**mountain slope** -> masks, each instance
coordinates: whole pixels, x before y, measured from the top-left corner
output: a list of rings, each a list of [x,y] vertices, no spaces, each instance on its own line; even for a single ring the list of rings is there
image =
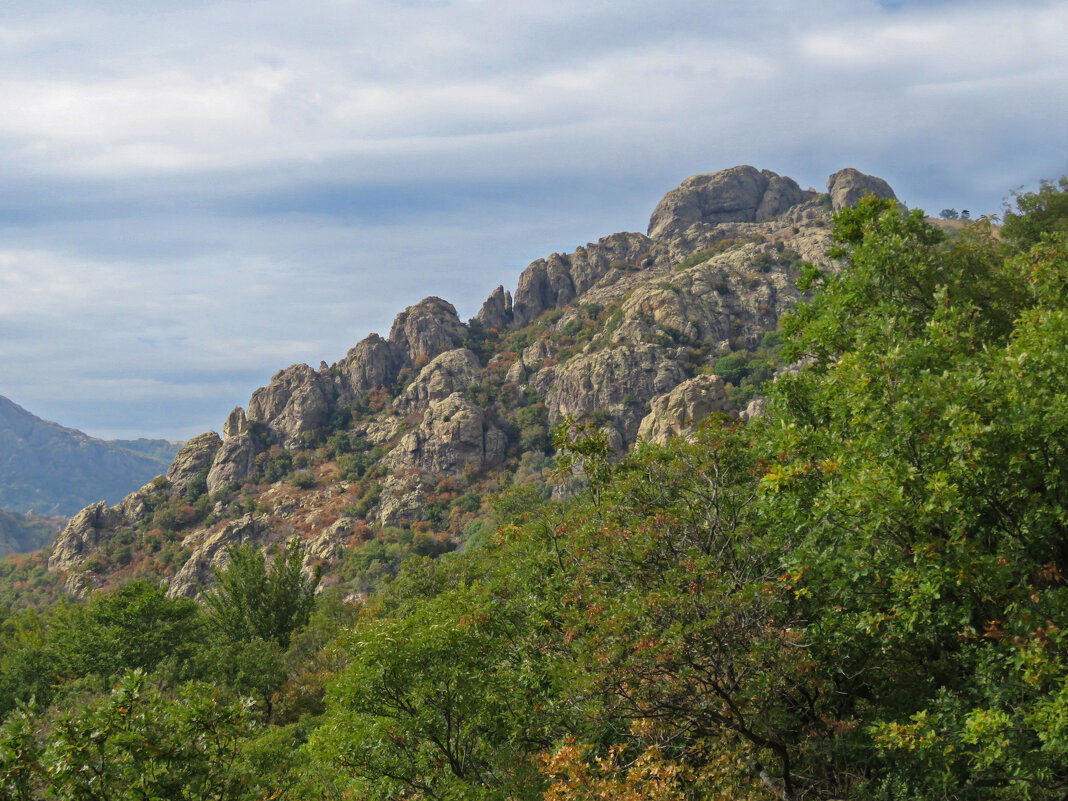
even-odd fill
[[[162,472],[160,461],[91,437],[79,431],[40,419],[5,397],[0,396],[0,507],[26,512],[31,511],[46,514],[72,515],[87,504],[102,500],[113,503]]]
[[[713,410],[740,414],[775,368],[775,341],[766,336],[801,296],[795,282],[805,261],[836,270],[828,257],[831,214],[868,193],[894,198],[885,182],[848,169],[830,176],[827,195],[802,189],[791,179],[749,166],[691,178],[665,196],[652,215],[648,234],[622,233],[532,263],[520,276],[514,296],[499,286],[468,324],[441,298],[428,298],[399,313],[387,338],[372,333],[335,365],[295,365],[279,372],[226,420],[221,437],[209,432],[186,443],[165,476],[112,507],[99,503],[80,512],[57,540],[48,565],[76,592],[137,577],[166,577],[172,594],[196,594],[225,560],[227,546],[249,541],[263,547],[299,536],[311,558],[325,563],[328,583],[342,583],[357,592],[370,592],[410,554],[440,554],[478,535],[487,510],[483,500],[505,486],[524,482],[545,493],[553,426],[576,419],[601,428],[617,452],[631,447],[642,434],[655,439],[679,432]]]
[[[33,551],[49,544],[65,523],[65,518],[41,516],[33,513],[23,514],[0,509],[0,557],[12,553],[23,553]]]

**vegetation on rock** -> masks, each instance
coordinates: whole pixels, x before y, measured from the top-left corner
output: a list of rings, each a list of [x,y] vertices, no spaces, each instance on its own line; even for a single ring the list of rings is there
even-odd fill
[[[456,409],[482,409],[479,431],[504,433],[503,469],[468,460],[433,483],[411,460],[369,461],[341,477],[340,459],[413,442],[429,411],[394,408],[402,390],[355,399],[333,425],[297,441],[265,441],[258,473],[210,495],[192,472],[182,498],[165,482],[121,509],[126,528],[94,528],[86,515],[78,542],[125,531],[137,542],[186,543],[207,524],[207,546],[185,564],[215,567],[219,588],[205,607],[146,583],[98,589],[86,600],[9,610],[0,630],[0,791],[13,798],[574,799],[617,798],[638,801],[854,799],[1053,800],[1068,793],[1068,481],[1068,251],[1061,189],[1049,185],[1043,204],[1021,195],[1019,222],[1002,241],[980,222],[951,240],[892,200],[870,197],[836,215],[834,259],[803,273],[811,298],[784,317],[780,336],[752,338],[741,359],[709,349],[704,367],[757,374],[778,349],[796,365],[763,385],[767,413],[747,421],[714,412],[688,436],[625,450],[624,411],[648,402],[620,399],[618,410],[561,409],[530,377],[553,368],[553,347],[525,326],[480,338],[471,352],[486,362],[481,385],[450,395]],[[592,297],[536,324],[570,338],[614,306]],[[315,566],[332,559],[341,567],[317,596]],[[262,550],[281,534],[290,544],[269,569]],[[408,326],[405,342],[441,343]],[[677,281],[706,262],[658,274]],[[314,486],[293,486],[293,469],[315,477]],[[503,378],[521,363],[525,386]],[[314,508],[319,528],[300,532]],[[461,418],[448,433],[465,443]]]

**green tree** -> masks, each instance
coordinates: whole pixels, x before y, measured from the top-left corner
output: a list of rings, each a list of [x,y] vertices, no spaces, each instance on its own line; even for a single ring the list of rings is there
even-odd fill
[[[292,632],[308,622],[315,604],[315,594],[321,578],[321,567],[316,567],[309,578],[302,570],[304,552],[300,539],[294,538],[276,554],[269,568],[262,552],[248,544],[228,549],[229,562],[226,568],[215,572],[216,589],[205,595],[205,602],[211,612],[214,625],[232,641],[249,641],[255,638],[278,643],[283,649],[288,646]]]
[[[1026,250],[1039,242],[1044,234],[1061,233],[1068,233],[1068,176],[1063,176],[1057,182],[1049,181],[1042,181],[1038,192],[1015,193],[1013,197],[1017,211],[1012,211],[1006,203],[1002,235],[1019,250]]]
[[[246,709],[239,701],[222,699],[209,687],[193,684],[182,687],[173,698],[151,687],[140,670],[126,673],[111,692],[60,714],[46,733],[40,760],[49,797],[74,801],[116,801],[152,799],[246,799],[244,787],[249,777],[241,775],[238,759],[240,739],[252,730]]]
[[[311,741],[311,753],[353,779],[351,790],[364,799],[424,798],[433,799],[539,799],[542,785],[531,755],[551,744],[546,706],[548,677],[515,640],[523,631],[499,603],[491,606],[488,598],[462,591],[449,591],[411,609],[403,619],[371,621],[357,629],[346,645],[349,663],[328,691],[328,714]]]
[[[791,618],[805,621],[801,642],[814,666],[805,690],[819,716],[793,748],[797,776],[818,797],[969,799],[1062,798],[1068,786],[1066,765],[1065,643],[1059,629],[1068,619],[1066,526],[1068,521],[1068,409],[1063,376],[1068,375],[1068,323],[1065,239],[1054,237],[1011,259],[980,230],[948,245],[915,214],[903,217],[890,203],[868,201],[839,216],[836,236],[850,267],[840,275],[823,277],[821,292],[787,323],[789,351],[816,359],[800,376],[779,380],[771,394],[761,498],[763,518],[780,532]]]

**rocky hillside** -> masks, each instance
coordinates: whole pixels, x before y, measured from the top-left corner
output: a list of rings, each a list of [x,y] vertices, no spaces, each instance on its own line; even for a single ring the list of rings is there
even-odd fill
[[[617,233],[569,253],[536,260],[523,271],[514,294],[499,286],[466,324],[442,298],[430,297],[399,313],[387,337],[372,333],[335,364],[288,366],[229,415],[219,434],[207,433],[187,442],[165,474],[113,506],[101,501],[80,511],[57,540],[48,567],[75,593],[138,576],[165,576],[172,595],[196,595],[232,544],[251,542],[264,547],[297,536],[305,541],[310,559],[324,563],[328,580],[366,593],[410,554],[434,555],[481,535],[489,497],[507,485],[525,484],[544,492],[554,425],[568,417],[599,426],[617,450],[678,434],[711,411],[745,415],[759,411],[759,386],[775,370],[775,330],[781,315],[799,300],[796,278],[805,262],[834,270],[828,256],[831,215],[867,193],[894,198],[886,182],[847,168],[830,176],[827,194],[801,188],[790,178],[746,166],[689,178],[665,196],[652,213],[647,233]]]
[[[39,418],[5,397],[0,396],[0,507],[23,512],[33,511],[42,514],[70,516],[86,505],[102,499],[114,503],[161,472],[167,465],[157,457],[139,453]]]

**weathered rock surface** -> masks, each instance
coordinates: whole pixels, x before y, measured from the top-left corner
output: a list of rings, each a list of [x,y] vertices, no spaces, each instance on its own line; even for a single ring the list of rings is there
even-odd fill
[[[437,297],[428,297],[400,313],[395,319],[389,338],[413,363],[423,359],[429,360],[443,352],[461,346],[468,331],[460,320],[453,305]]]
[[[591,288],[600,279],[614,269],[637,270],[654,265],[658,257],[666,258],[666,253],[655,254],[655,244],[647,237],[633,233],[621,233],[600,239],[597,243],[577,248],[573,254],[553,254],[546,259],[539,259],[532,263],[521,273],[512,306],[513,327],[521,328],[547,310],[560,308]]]
[[[752,223],[765,221],[777,216],[806,199],[807,195],[793,180],[766,170],[759,171],[750,166],[739,166],[714,173],[694,176],[687,179],[677,188],[667,193],[655,209],[650,220],[648,232],[652,239],[664,239],[683,232],[696,223],[715,224],[733,222]]]
[[[884,199],[897,200],[897,197],[887,182],[880,178],[865,174],[853,168],[847,168],[834,173],[829,177],[827,186],[831,199],[833,211],[836,213],[845,208],[853,206],[864,196],[869,195]]]
[[[166,477],[175,493],[182,493],[195,481],[202,477],[210,468],[216,452],[223,442],[215,432],[209,432],[190,439],[176,456],[166,475]]]
[[[239,406],[232,410],[223,426],[223,437],[226,438],[238,436],[249,433],[249,425],[243,408]]]
[[[349,393],[355,396],[379,387],[392,385],[404,364],[406,355],[401,348],[376,334],[371,334],[347,352],[346,357],[336,365],[336,369],[346,383]]]
[[[485,328],[502,330],[512,322],[512,298],[511,293],[505,290],[503,286],[498,286],[484,303],[476,317],[476,318]]]
[[[226,438],[216,453],[207,477],[207,490],[212,493],[232,483],[241,481],[253,475],[256,469],[255,457],[262,451],[259,440],[250,434],[244,433]]]
[[[195,596],[203,589],[213,585],[213,571],[224,568],[228,561],[227,549],[249,542],[256,544],[264,540],[269,532],[269,528],[251,515],[247,515],[228,524],[221,530],[202,539],[196,536],[187,537],[183,544],[192,549],[192,554],[171,581],[167,593],[168,597]]]
[[[730,414],[732,410],[723,381],[718,375],[699,375],[678,385],[670,391],[652,400],[650,413],[640,422],[637,439],[664,445],[670,438],[683,435],[690,431],[710,414],[717,412]]]
[[[299,444],[304,434],[314,431],[326,424],[333,410],[338,393],[336,384],[328,371],[317,372],[305,364],[296,364],[276,373],[268,386],[257,389],[252,395],[246,415],[249,423],[262,423],[287,447]]]
[[[394,401],[394,407],[404,411],[423,410],[432,401],[442,399],[456,392],[461,392],[478,381],[481,370],[481,366],[475,353],[468,349],[462,348],[444,352],[425,365],[410,386]]]
[[[749,402],[745,410],[740,413],[739,417],[744,420],[752,420],[763,416],[766,412],[766,402],[764,398],[755,398]]]
[[[94,548],[112,531],[122,522],[122,513],[108,507],[107,502],[101,501],[84,509],[72,518],[64,529],[57,537],[53,545],[48,564],[49,570],[69,570],[79,565]]]
[[[621,346],[578,356],[555,368],[553,385],[548,397],[549,421],[552,425],[563,415],[581,416],[600,409],[610,412],[626,444],[634,443],[640,422],[646,412],[645,404],[652,398],[668,391],[684,379],[685,374],[677,362],[669,358],[663,348],[647,344],[635,346]]]
[[[507,436],[489,422],[483,409],[467,400],[458,392],[445,398],[431,402],[419,428],[406,434],[389,456],[390,464],[397,470],[411,468],[434,473],[459,473],[466,467],[477,469],[498,465],[503,461],[507,448]]]

